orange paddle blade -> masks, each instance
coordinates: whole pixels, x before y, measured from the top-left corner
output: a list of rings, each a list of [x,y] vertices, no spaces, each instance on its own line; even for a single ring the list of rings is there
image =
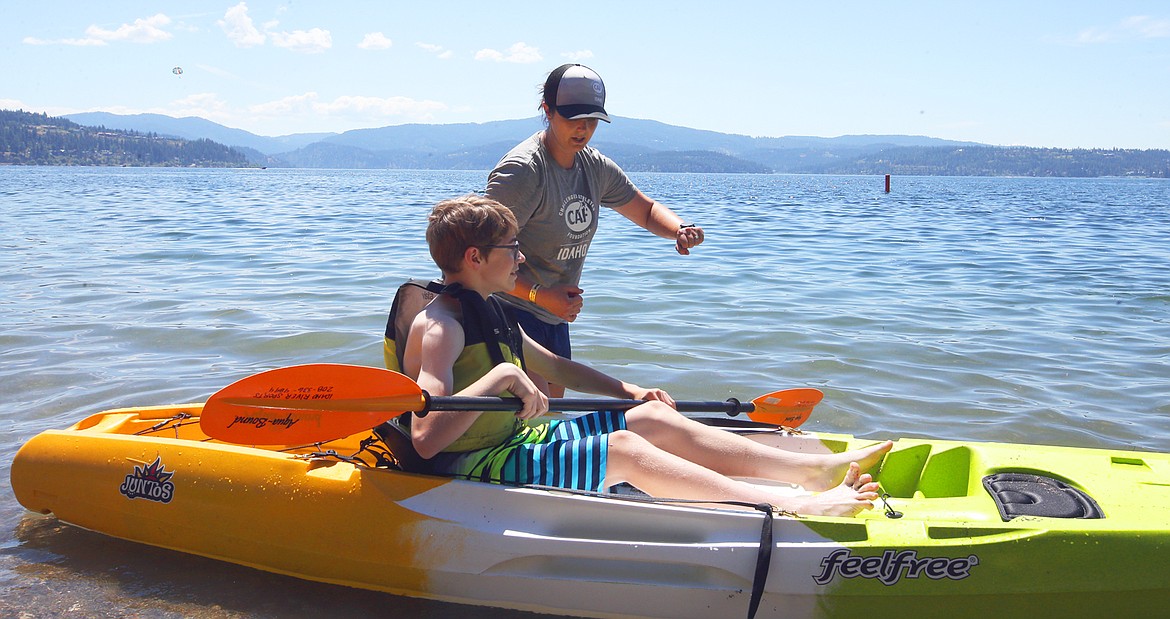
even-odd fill
[[[206,436],[232,443],[256,445],[293,445],[328,441],[370,429],[405,412],[426,410],[426,399],[417,383],[402,374],[374,367],[338,364],[309,364],[269,370],[240,380],[213,394],[204,406],[199,424]]]
[[[754,421],[790,427],[797,427],[804,423],[810,416],[814,408],[823,399],[823,393],[817,389],[809,388],[798,388],[779,391],[758,397],[752,401],[755,410],[747,412],[748,417]]]

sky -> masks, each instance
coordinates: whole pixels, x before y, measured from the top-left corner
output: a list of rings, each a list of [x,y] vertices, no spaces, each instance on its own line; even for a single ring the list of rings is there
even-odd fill
[[[351,130],[414,123],[478,123],[535,116],[543,77],[561,63],[578,62],[594,68],[605,80],[609,114],[726,133],[768,137],[879,134],[916,135],[993,144],[1059,148],[1170,148],[1170,2],[1125,0],[856,2],[591,0],[587,3],[399,1],[109,1],[0,0],[0,108],[60,115],[91,111],[196,116],[264,136]]]

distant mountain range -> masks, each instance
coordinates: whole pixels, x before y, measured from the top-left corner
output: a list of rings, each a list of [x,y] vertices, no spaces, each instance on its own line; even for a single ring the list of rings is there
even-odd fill
[[[120,115],[100,112],[65,115],[77,124],[152,133],[190,139],[207,139],[244,150],[256,164],[274,167],[475,169],[491,169],[505,152],[543,127],[539,117],[494,122],[435,125],[411,124],[324,134],[296,134],[277,137],[260,136],[195,117],[177,118],[154,114]],[[798,137],[760,138],[678,127],[651,120],[616,118],[612,124],[601,127],[592,144],[631,171],[775,172],[792,170],[895,147],[961,147],[979,144],[912,136],[846,136],[835,138]]]
[[[745,136],[679,127],[650,120],[615,118],[613,124],[601,126],[592,143],[630,172],[787,173],[1072,176],[1145,176],[1170,177],[1170,150],[1047,149],[1003,147],[917,136],[889,135],[855,135],[830,138],[794,136],[773,138]],[[539,117],[494,122],[434,125],[412,124],[349,131],[264,137],[195,117],[177,118],[154,114],[123,115],[95,112],[64,116],[78,124],[216,142],[242,150],[254,165],[277,167],[388,169],[489,169],[513,146],[543,128]]]

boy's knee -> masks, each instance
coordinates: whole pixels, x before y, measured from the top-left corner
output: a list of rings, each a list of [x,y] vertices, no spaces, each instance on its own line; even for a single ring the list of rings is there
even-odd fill
[[[631,410],[627,414],[627,420],[632,419],[642,421],[648,421],[655,424],[668,423],[684,418],[678,411],[666,404],[660,401],[649,401]]]
[[[645,449],[649,444],[644,438],[637,434],[628,430],[618,430],[608,434],[608,448],[611,454],[615,453],[624,455],[633,454]]]

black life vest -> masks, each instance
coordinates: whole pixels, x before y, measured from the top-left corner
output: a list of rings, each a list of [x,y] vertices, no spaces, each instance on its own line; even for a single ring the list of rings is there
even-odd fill
[[[507,345],[520,360],[523,367],[523,360],[521,331],[511,309],[500,302],[493,296],[485,300],[481,295],[458,284],[445,285],[437,280],[430,281],[411,279],[399,286],[392,303],[384,335],[384,361],[387,368],[399,372],[403,372],[403,356],[411,325],[418,313],[439,294],[447,294],[460,301],[464,327],[468,333],[478,333],[485,343],[493,365],[506,362],[499,345]]]

